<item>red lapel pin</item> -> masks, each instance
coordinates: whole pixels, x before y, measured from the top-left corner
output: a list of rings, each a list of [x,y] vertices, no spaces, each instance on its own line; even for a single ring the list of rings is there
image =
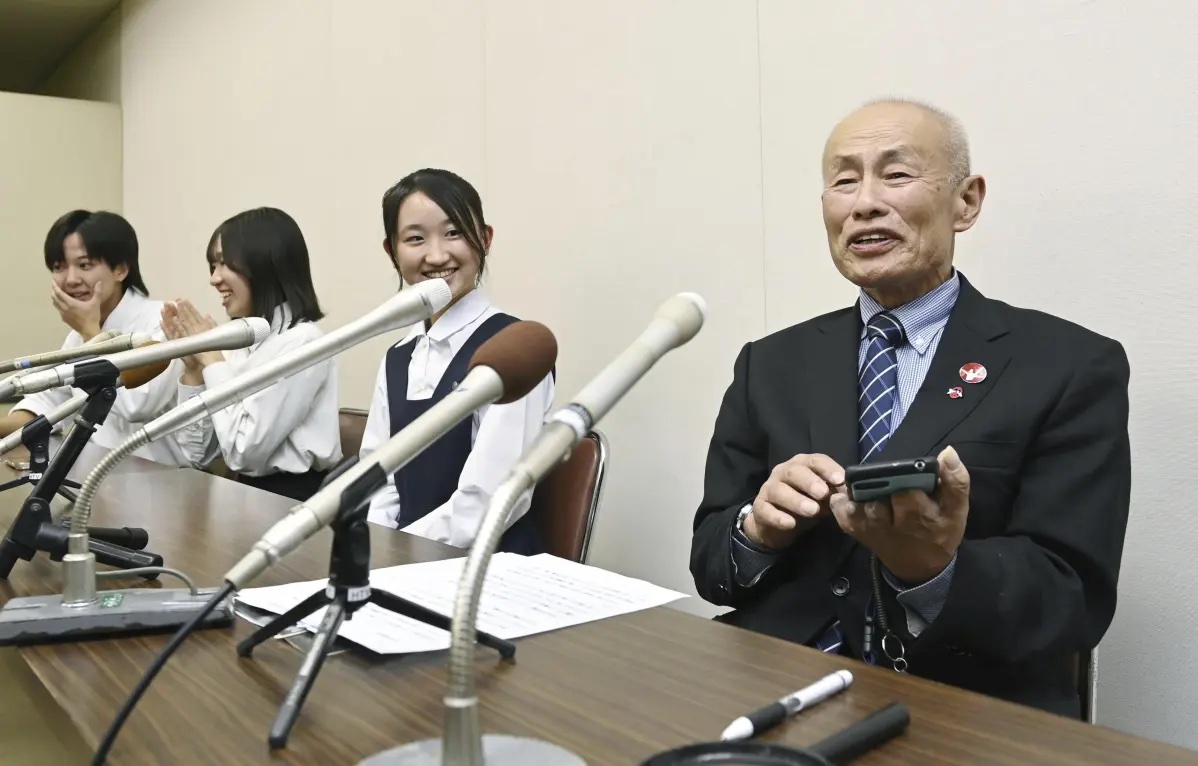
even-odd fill
[[[962,387],[959,386],[951,388],[947,391],[948,396],[953,399],[958,399],[963,397],[963,391]]]
[[[979,363],[972,362],[964,365],[960,368],[959,373],[961,379],[967,383],[972,384],[980,383],[986,379],[987,375],[987,371],[985,367]]]

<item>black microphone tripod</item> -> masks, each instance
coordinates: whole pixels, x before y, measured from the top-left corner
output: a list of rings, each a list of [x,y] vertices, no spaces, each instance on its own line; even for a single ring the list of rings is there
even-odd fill
[[[76,364],[74,386],[88,393],[87,400],[58,451],[36,478],[32,477],[33,453],[31,449],[31,474],[24,483],[36,483],[33,491],[24,502],[0,544],[0,579],[6,579],[18,559],[30,561],[38,551],[46,551],[56,562],[67,553],[69,532],[68,527],[53,521],[50,504],[56,494],[63,494],[63,486],[79,487],[66,478],[96,429],[104,422],[116,399],[119,371],[108,359],[96,358]],[[123,546],[114,541],[124,542],[131,546],[144,547],[149,540],[144,530],[133,528],[113,529],[89,528],[89,549],[100,563],[124,569],[163,566],[162,556]],[[45,439],[50,435],[46,427]],[[153,579],[157,574],[146,576]]]
[[[451,628],[452,619],[420,605],[370,586],[370,533],[367,519],[370,498],[386,479],[380,469],[365,474],[347,488],[341,497],[338,514],[330,525],[333,532],[328,583],[325,588],[260,628],[237,645],[239,657],[249,657],[255,647],[323,607],[328,607],[291,687],[272,724],[268,739],[271,749],[285,748],[291,729],[343,622],[368,603],[447,631]],[[496,649],[505,660],[513,657],[516,649],[514,643],[477,630],[476,639],[480,644]],[[356,456],[346,461],[324,480],[325,485],[357,462]]]

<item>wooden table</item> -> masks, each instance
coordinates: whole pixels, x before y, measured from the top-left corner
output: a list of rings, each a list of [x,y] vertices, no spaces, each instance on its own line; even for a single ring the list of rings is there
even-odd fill
[[[909,705],[912,721],[907,734],[855,762],[862,764],[1198,764],[1198,754],[858,663],[663,608],[520,640],[515,663],[504,663],[486,648],[479,652],[478,673],[484,731],[537,737],[564,746],[594,764],[634,764],[663,749],[716,737],[733,718],[840,668],[849,667],[857,677],[852,689],[779,727],[769,738],[794,745],[809,744],[898,699]],[[110,761],[115,764],[347,764],[388,747],[441,734],[444,652],[383,659],[356,652],[329,658],[284,751],[270,753],[266,733],[302,655],[283,641],[270,641],[246,661],[236,658],[232,645],[251,629],[240,621],[235,629],[199,631],[186,643],[155,682],[122,733]],[[195,471],[170,469],[131,459],[105,483],[96,502],[95,523],[108,526],[139,525],[150,529],[152,549],[205,585],[212,585],[291,504],[283,498]],[[117,708],[168,637],[151,636],[22,648],[16,651],[89,748],[95,747]],[[409,535],[379,530],[373,541],[374,566],[447,558],[461,552]],[[257,586],[325,576],[330,535],[326,530],[261,578]],[[18,562],[9,583],[0,583],[0,599],[59,591],[59,568],[41,556],[34,563]],[[0,522],[7,527],[26,490],[0,494]],[[0,467],[0,481],[12,474]]]

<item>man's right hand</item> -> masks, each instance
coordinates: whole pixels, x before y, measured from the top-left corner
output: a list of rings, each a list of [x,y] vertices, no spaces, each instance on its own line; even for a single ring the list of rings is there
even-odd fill
[[[780,550],[790,546],[800,533],[815,525],[820,516],[829,513],[828,500],[844,484],[844,469],[828,456],[821,454],[800,454],[775,467],[754,501],[752,511],[743,522],[743,534],[753,543],[769,549]]]

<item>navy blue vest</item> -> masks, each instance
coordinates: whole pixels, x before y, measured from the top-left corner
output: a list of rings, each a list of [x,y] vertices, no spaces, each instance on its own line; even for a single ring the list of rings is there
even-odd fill
[[[464,419],[395,474],[395,483],[401,505],[397,526],[401,529],[423,517],[448,501],[457,488],[461,472],[472,449],[472,417]],[[407,398],[409,364],[417,339],[389,350],[386,359],[386,367],[391,435],[396,434],[451,392],[465,376],[471,359],[478,348],[502,329],[519,320],[506,314],[495,314],[479,326],[451,361],[431,397],[425,400],[411,400]],[[528,555],[544,552],[544,546],[534,520],[527,513],[505,532],[497,550]]]

